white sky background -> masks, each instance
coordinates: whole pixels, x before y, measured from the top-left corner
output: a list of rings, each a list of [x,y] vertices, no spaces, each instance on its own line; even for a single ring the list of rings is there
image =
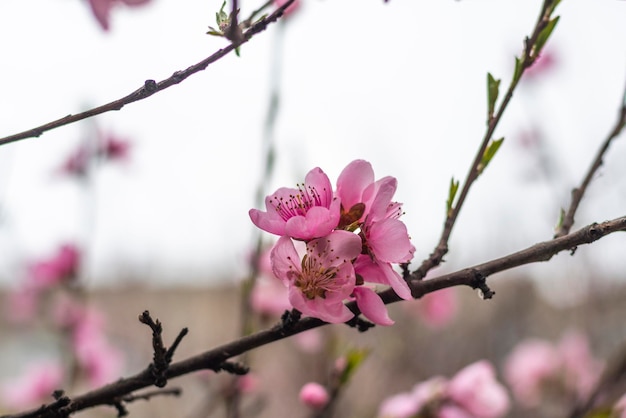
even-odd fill
[[[76,239],[89,249],[87,272],[93,284],[114,283],[129,275],[152,283],[209,283],[216,279],[240,277],[245,271],[244,257],[251,243],[253,227],[247,216],[261,169],[261,135],[269,95],[268,80],[277,29],[275,25],[242,47],[242,57],[228,56],[178,85],[144,100],[95,118],[98,126],[133,141],[129,165],[108,164],[97,170],[89,191],[76,181],[52,174],[92,126],[86,121],[47,132],[43,136],[0,147],[0,283],[16,282],[22,262],[49,254],[62,242]],[[393,175],[399,179],[397,200],[405,203],[405,219],[417,248],[416,262],[426,258],[439,238],[450,176],[463,179],[485,129],[487,70],[502,81],[502,95],[511,77],[514,57],[535,23],[541,0],[390,0],[307,0],[285,29],[280,112],[276,134],[278,150],[277,173],[270,189],[296,185],[310,168],[321,166],[334,182],[341,169],[356,157],[371,161],[378,177]],[[495,136],[507,138],[501,150],[472,191],[455,228],[446,270],[486,261],[551,237],[559,207],[569,204],[569,189],[579,183],[599,144],[614,124],[626,76],[626,2],[615,0],[564,0],[556,12],[562,17],[547,48],[557,54],[557,66],[538,81],[521,85]],[[3,0],[0,5],[0,136],[6,136],[121,97],[140,87],[146,79],[160,80],[199,61],[225,45],[225,40],[204,35],[222,0],[157,0],[142,9],[114,9],[110,34],[100,31],[85,2],[77,0]],[[614,144],[577,217],[576,227],[626,214],[626,145],[623,137]],[[563,277],[624,276],[626,241],[617,234],[579,251],[575,257],[561,256],[551,263],[525,268],[543,279]],[[535,126],[543,131],[559,170],[550,183],[538,173],[537,160],[519,144],[520,132]],[[244,17],[262,2],[242,1]]]

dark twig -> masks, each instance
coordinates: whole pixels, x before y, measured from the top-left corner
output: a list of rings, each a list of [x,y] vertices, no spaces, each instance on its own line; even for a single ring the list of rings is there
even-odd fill
[[[152,329],[153,335],[152,342],[154,354],[153,355],[153,362],[148,369],[153,377],[155,386],[162,388],[167,385],[167,379],[166,375],[168,367],[172,360],[174,352],[182,339],[188,332],[188,328],[183,328],[169,349],[165,349],[162,339],[162,325],[158,319],[154,321],[146,309],[139,317],[139,321],[147,325]]]
[[[204,70],[211,64],[217,61],[241,45],[249,41],[255,35],[265,30],[269,24],[276,22],[283,14],[284,10],[296,0],[288,0],[271,14],[255,23],[243,33],[243,37],[239,43],[234,42],[203,60],[181,71],[177,71],[170,77],[159,82],[148,80],[137,90],[122,98],[77,114],[71,114],[56,120],[26,131],[5,137],[0,139],[0,146],[28,138],[38,137],[47,131],[107,112],[121,109],[126,105],[146,98],[169,87],[178,84],[190,76]]]
[[[540,14],[534,28],[531,36],[526,38],[524,42],[524,48],[521,58],[521,71],[518,77],[514,76],[511,81],[507,91],[494,116],[488,119],[487,128],[479,148],[465,178],[462,189],[456,202],[446,216],[443,230],[438,243],[434,250],[427,259],[422,262],[419,268],[412,273],[411,279],[420,281],[433,268],[439,265],[448,251],[448,242],[459,214],[471,187],[481,174],[479,169],[483,156],[502,117],[525,70],[533,64],[537,57],[532,48],[536,43],[539,35],[549,22],[551,14],[554,9],[554,0],[545,0]]]
[[[622,131],[626,124],[626,86],[625,86],[618,118],[613,128],[598,151],[580,186],[572,190],[571,195],[572,200],[566,214],[563,219],[554,236],[555,238],[567,235],[571,229],[574,223],[574,216],[589,185],[598,169],[602,166],[603,162],[604,156],[612,142]]]
[[[237,362],[225,361],[213,370],[217,372],[222,370],[235,375],[244,375],[249,373],[249,367],[241,363]]]
[[[415,280],[411,283],[417,297],[446,288],[462,285],[475,287],[477,274],[485,279],[493,274],[523,265],[550,260],[556,254],[585,244],[589,244],[617,231],[626,231],[626,216],[598,224],[594,223],[566,236],[539,243],[525,249],[488,262],[428,280]],[[214,369],[229,359],[256,348],[326,324],[327,323],[315,318],[308,317],[299,320],[286,328],[282,322],[269,329],[246,336],[192,357],[169,365],[166,372],[167,380],[200,370]],[[94,406],[110,404],[111,400],[152,385],[154,381],[151,371],[147,369],[137,374],[123,379],[87,393],[74,397],[66,406],[59,408],[52,404],[33,411],[1,417],[5,418],[46,417],[45,411],[54,410],[56,415],[65,416]],[[379,294],[384,303],[389,304],[401,300],[393,290],[389,289]],[[356,314],[360,313],[355,303],[351,301],[347,306]]]
[[[168,388],[164,389],[155,390],[144,392],[140,394],[134,394],[121,397],[121,401],[128,403],[133,402],[137,400],[149,400],[154,397],[161,396],[174,396],[179,397],[182,393],[182,388]]]

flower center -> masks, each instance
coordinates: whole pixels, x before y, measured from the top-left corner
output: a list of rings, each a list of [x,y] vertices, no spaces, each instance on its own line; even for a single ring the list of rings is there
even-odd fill
[[[323,204],[321,196],[315,187],[302,185],[298,184],[298,193],[289,195],[288,198],[273,196],[270,201],[283,220],[287,221],[289,219],[295,216],[304,216],[311,207],[319,206],[323,206]]]
[[[335,279],[339,268],[333,266],[329,267],[324,267],[316,257],[310,257],[306,254],[302,261],[302,274],[296,279],[295,284],[300,289],[307,299],[313,299],[317,297],[325,298],[326,292],[334,290],[337,286]]]

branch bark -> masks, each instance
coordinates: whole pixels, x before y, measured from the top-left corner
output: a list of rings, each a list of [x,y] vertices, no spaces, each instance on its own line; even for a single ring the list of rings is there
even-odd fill
[[[411,283],[414,291],[414,296],[418,298],[426,294],[445,288],[462,285],[477,288],[491,275],[516,267],[536,262],[547,261],[560,252],[568,250],[573,252],[578,246],[589,244],[617,231],[626,231],[626,215],[619,218],[597,224],[592,224],[566,236],[539,243],[517,252],[481,264],[428,280],[422,280],[421,276],[412,277]],[[324,321],[308,317],[295,322],[283,322],[269,329],[245,336],[205,352],[171,364],[165,373],[168,380],[196,371],[207,369],[218,369],[226,360],[251,350],[311,329],[326,325]],[[41,418],[53,416],[64,416],[96,406],[110,404],[111,400],[130,394],[137,390],[152,386],[155,380],[148,368],[139,373],[93,391],[75,397],[58,407],[53,402],[38,409],[14,415],[5,415],[0,418]],[[401,300],[392,289],[379,293],[386,305]],[[360,313],[355,303],[351,302],[347,305],[356,315]]]

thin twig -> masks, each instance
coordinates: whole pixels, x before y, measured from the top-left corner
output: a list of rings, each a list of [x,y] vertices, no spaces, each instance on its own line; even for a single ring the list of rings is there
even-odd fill
[[[12,135],[0,139],[0,145],[6,144],[29,138],[38,137],[47,131],[107,112],[121,109],[126,105],[146,98],[169,87],[178,84],[190,76],[204,70],[211,64],[217,61],[241,45],[249,41],[253,36],[265,30],[269,24],[276,22],[283,14],[284,10],[296,0],[288,0],[271,14],[252,25],[243,35],[241,42],[234,42],[203,60],[181,71],[174,72],[172,76],[157,83],[154,79],[146,80],[143,86],[126,96],[108,103],[77,114],[71,114],[40,126]]]
[[[476,278],[479,274],[485,280],[492,275],[516,267],[536,262],[548,261],[559,252],[575,249],[579,246],[597,241],[605,236],[618,231],[626,231],[626,216],[598,224],[594,223],[566,236],[539,243],[525,249],[488,262],[428,280],[415,280],[411,283],[417,297],[445,288],[462,285],[476,287]],[[196,371],[216,368],[229,359],[251,350],[305,331],[328,324],[318,319],[309,317],[300,320],[285,327],[282,322],[271,328],[238,339],[208,351],[172,364],[167,369],[166,376],[168,380]],[[60,415],[66,415],[95,406],[109,404],[112,400],[152,385],[154,381],[149,368],[135,375],[73,398],[68,405],[54,411]],[[390,289],[379,294],[386,305],[401,300],[391,288]],[[7,418],[44,417],[44,413],[39,413],[42,409],[0,417]],[[346,306],[357,315],[361,312],[353,301]],[[49,411],[52,405],[42,407]]]
[[[622,97],[622,101],[617,120],[613,128],[598,151],[580,186],[572,190],[571,194],[572,200],[566,214],[563,219],[554,236],[555,238],[563,236],[568,234],[574,224],[574,217],[582,199],[589,185],[598,169],[602,166],[603,162],[604,156],[612,142],[622,131],[626,124],[626,85]]]
[[[554,7],[551,6],[554,0],[546,0],[530,37],[525,39],[521,62],[521,73],[519,77],[513,76],[507,91],[494,116],[488,119],[487,128],[479,148],[463,182],[463,187],[455,204],[446,216],[443,230],[438,243],[433,252],[411,275],[411,279],[422,279],[433,268],[439,265],[448,251],[448,242],[459,214],[471,187],[480,175],[479,167],[486,149],[502,117],[525,70],[532,65],[537,57],[532,53],[532,49],[536,42],[541,32],[547,25]]]

